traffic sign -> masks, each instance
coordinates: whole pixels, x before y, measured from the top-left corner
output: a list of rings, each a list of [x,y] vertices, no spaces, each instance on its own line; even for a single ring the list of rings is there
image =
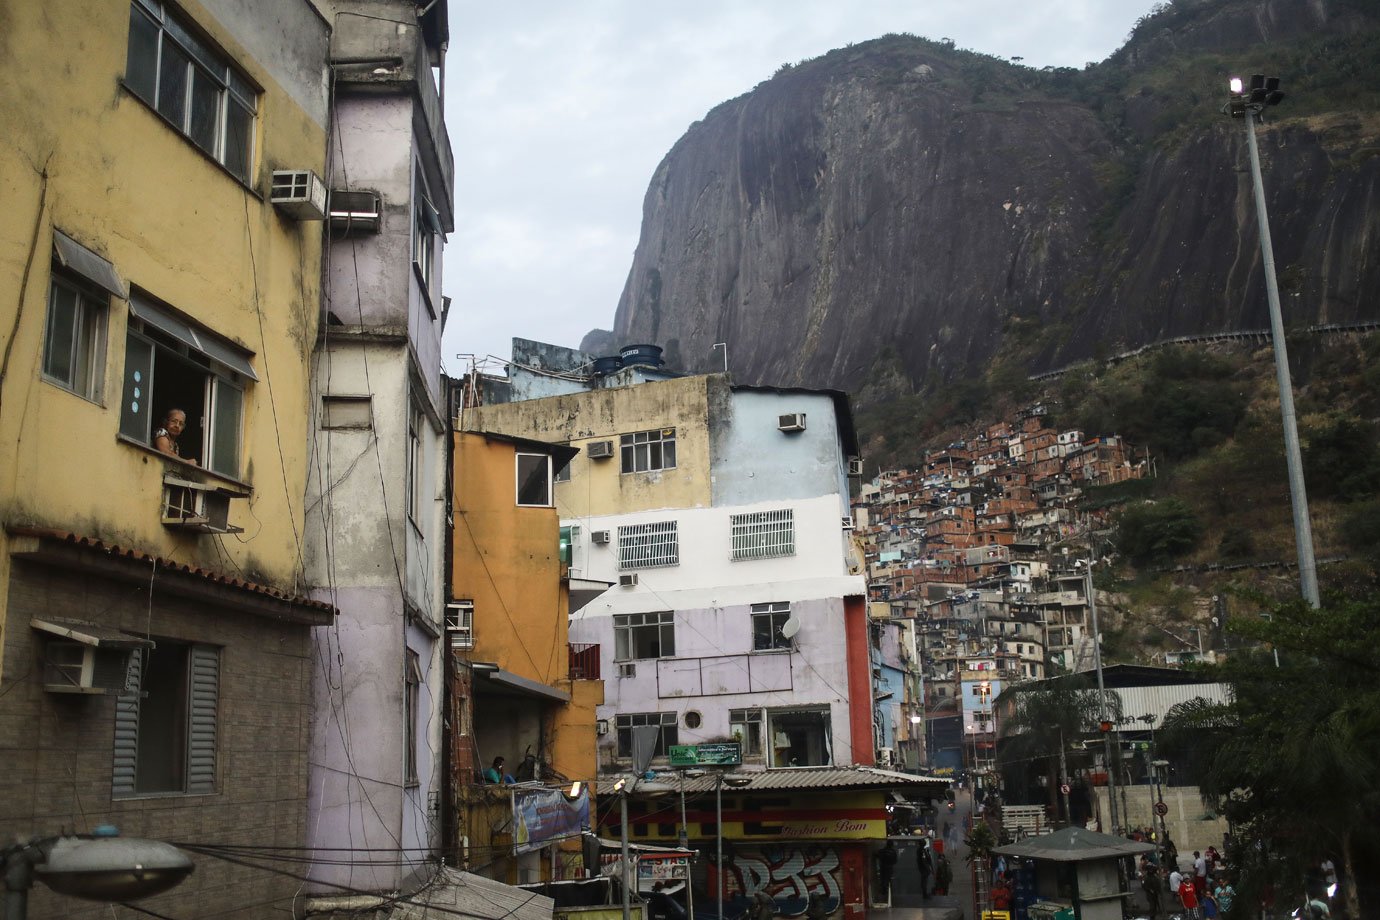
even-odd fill
[[[1154,807],[1155,813],[1160,816],[1163,816],[1167,814],[1169,810],[1167,804],[1163,801],[1158,801]]]
[[[1060,787],[1060,792],[1065,795],[1068,795],[1071,791],[1071,786],[1068,784],[1062,784]]]

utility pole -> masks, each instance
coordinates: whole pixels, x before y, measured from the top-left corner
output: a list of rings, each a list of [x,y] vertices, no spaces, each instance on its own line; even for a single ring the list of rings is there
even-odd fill
[[[1068,792],[1069,786],[1064,735],[1060,728],[1060,748],[1059,752],[1061,777],[1060,782],[1060,790],[1063,801],[1066,825],[1072,825],[1071,811]]]
[[[625,777],[615,785],[620,797],[620,841],[622,865],[621,869],[622,889],[622,920],[630,920],[630,907],[631,865],[628,826],[628,796],[627,781]]]
[[[1094,563],[1090,553],[1087,563],[1086,578],[1087,599],[1092,622],[1095,669],[1099,694],[1102,731],[1108,788],[1108,798],[1111,817],[1111,826],[1107,831],[1115,833],[1119,825],[1116,797],[1116,766],[1112,758],[1111,731],[1105,729],[1111,720],[1108,711],[1100,648],[1100,636],[1092,572]]]

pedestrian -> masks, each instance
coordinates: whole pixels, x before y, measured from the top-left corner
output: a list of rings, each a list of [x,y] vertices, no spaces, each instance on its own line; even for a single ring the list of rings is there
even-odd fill
[[[1168,884],[1170,895],[1178,899],[1183,880],[1183,876],[1176,863],[1171,870],[1168,877]]]
[[[753,907],[752,914],[753,920],[773,920],[776,912],[776,905],[771,896],[765,890],[758,890],[753,897]]]
[[[931,852],[927,842],[923,839],[918,845],[916,858],[917,862],[917,868],[920,878],[922,897],[926,899],[930,896],[930,879],[934,869]]]
[[[876,859],[882,897],[889,903],[891,899],[891,885],[898,854],[893,841],[887,840],[886,844],[877,854]]]
[[[947,895],[949,887],[952,882],[953,873],[946,856],[939,854],[935,871],[935,881],[934,894]]]
[[[1193,870],[1194,874],[1193,879],[1193,885],[1195,889],[1195,893],[1200,901],[1207,888],[1207,862],[1200,852],[1195,850],[1193,854]]]
[[[1195,885],[1190,881],[1184,878],[1179,887],[1179,897],[1185,913],[1189,920],[1198,920],[1201,916],[1199,909],[1199,901]]]
[[[1141,887],[1146,896],[1150,918],[1158,918],[1162,911],[1163,894],[1161,877],[1158,869],[1145,860],[1142,866]]]
[[[1004,876],[1000,876],[991,890],[990,895],[993,909],[999,911],[1009,911],[1012,898],[1012,891],[1009,884]]]
[[[1217,902],[1211,893],[1205,893],[1200,901],[1202,913],[1204,920],[1217,920],[1219,909]]]
[[[823,895],[817,892],[810,894],[807,902],[806,913],[807,920],[825,920],[829,912]]]
[[[1224,914],[1230,912],[1235,895],[1235,891],[1229,882],[1225,878],[1221,878],[1213,892],[1219,911]]]

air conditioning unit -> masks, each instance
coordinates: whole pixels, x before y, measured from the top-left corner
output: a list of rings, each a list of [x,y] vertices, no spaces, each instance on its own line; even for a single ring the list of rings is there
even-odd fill
[[[272,175],[270,194],[270,202],[286,215],[300,221],[323,220],[327,215],[327,190],[321,179],[310,170],[275,170]]]
[[[638,585],[639,581],[639,577],[637,573],[628,573],[619,575],[619,585],[622,587],[634,587]]]
[[[469,650],[474,648],[473,623],[473,603],[468,601],[447,604],[445,619],[445,629],[451,648],[456,649]]]
[[[895,750],[892,748],[879,748],[877,752],[876,762],[879,767],[894,767],[896,762],[895,755]]]
[[[44,644],[43,675],[43,689],[49,692],[66,693],[99,694],[125,690],[131,650],[123,648],[103,648],[75,641],[49,640]]]
[[[381,228],[381,198],[378,193],[370,191],[356,191],[335,189],[330,191],[328,216],[330,229],[332,233],[338,236],[345,236],[354,233],[377,233]]]
[[[863,460],[860,458],[850,458],[848,461],[848,476],[859,477],[863,476]]]
[[[241,533],[244,529],[228,523],[230,499],[244,497],[243,493],[210,484],[191,481],[169,475],[164,478],[161,521],[165,526],[205,533],[224,534]]]
[[[806,430],[806,415],[803,413],[793,413],[789,414],[780,415],[778,421],[778,429],[784,432],[797,432]]]
[[[590,442],[587,448],[587,454],[592,459],[606,459],[614,456],[614,446],[611,440]]]
[[[598,736],[603,736],[608,734],[610,729],[609,723],[607,719],[601,719],[596,721],[596,732]]]
[[[841,528],[845,531],[852,531],[854,528],[854,522],[850,515],[850,517],[841,517]]]
[[[608,544],[610,541],[610,530],[595,530],[590,533],[592,543],[597,544]]]
[[[623,678],[632,678],[636,676],[636,664],[632,662],[618,663],[618,677]]]

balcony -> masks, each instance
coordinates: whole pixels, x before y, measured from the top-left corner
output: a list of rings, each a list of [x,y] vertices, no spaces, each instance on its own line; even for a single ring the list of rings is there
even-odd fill
[[[600,663],[600,645],[596,643],[569,643],[569,679],[574,680],[601,680]]]

